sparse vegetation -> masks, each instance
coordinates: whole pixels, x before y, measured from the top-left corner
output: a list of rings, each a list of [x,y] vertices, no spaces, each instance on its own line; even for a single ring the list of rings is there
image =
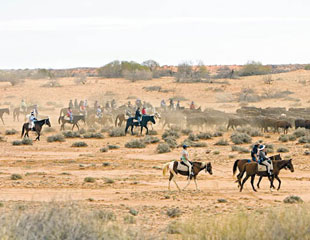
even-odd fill
[[[62,134],[58,134],[56,135],[48,136],[47,138],[47,142],[65,142],[65,139],[63,135]]]
[[[193,133],[190,133],[188,137],[189,140],[192,141],[199,141],[199,140],[198,136]]]
[[[146,145],[143,140],[138,139],[135,139],[131,140],[125,144],[125,147],[128,148],[145,148],[146,146]]]
[[[12,174],[10,178],[12,180],[18,180],[22,179],[22,175],[18,174]]]
[[[247,76],[258,75],[262,75],[271,73],[271,67],[269,66],[265,66],[261,64],[263,63],[253,61],[249,61],[248,63],[244,65],[240,71],[238,73],[239,76]]]
[[[208,132],[201,132],[197,134],[197,138],[204,140],[211,139],[212,139],[212,135],[213,137],[212,133]]]
[[[215,143],[215,145],[224,146],[230,145],[229,144],[229,142],[223,138],[221,139]]]
[[[7,130],[5,131],[5,135],[15,135],[17,132],[17,130],[13,129],[9,130]]]
[[[86,147],[89,145],[87,143],[83,142],[75,142],[70,146],[75,147]]]
[[[125,136],[125,133],[123,128],[117,127],[119,128],[114,128],[109,131],[109,136],[112,137],[118,137]]]
[[[171,218],[173,218],[181,216],[182,213],[180,209],[178,208],[171,208],[167,210],[167,215]]]
[[[157,147],[156,151],[159,153],[166,153],[171,151],[170,148],[169,144],[165,143],[160,143]]]
[[[164,139],[168,137],[168,136],[172,137],[176,139],[180,137],[179,132],[175,130],[171,129],[167,130],[162,134],[162,139]]]
[[[289,140],[289,139],[288,135],[280,135],[278,139],[279,141],[284,142],[288,142]]]
[[[244,147],[236,146],[237,145],[232,145],[231,148],[232,151],[236,151],[240,153],[250,153],[250,150]]]
[[[284,147],[281,147],[277,149],[277,152],[280,153],[284,153],[289,152],[289,149]]]
[[[263,135],[258,129],[257,129],[249,127],[238,127],[237,130],[238,132],[245,133],[252,137],[264,136]]]
[[[121,146],[115,145],[108,145],[108,149],[119,149],[120,147]]]
[[[28,138],[25,138],[21,140],[14,140],[12,143],[13,146],[26,145],[32,145],[33,143],[33,141],[32,140]]]
[[[75,131],[77,132],[71,131],[66,131],[61,133],[63,134],[65,138],[79,138],[81,136],[79,132]]]
[[[96,179],[92,177],[85,177],[84,180],[84,182],[91,183],[97,182],[96,181]]]
[[[82,138],[93,138],[98,139],[102,139],[105,137],[100,133],[92,132],[88,132],[82,136],[84,137]]]
[[[305,136],[306,136],[307,132],[306,129],[298,128],[298,129],[294,131],[293,135],[294,135],[298,138]]]
[[[298,141],[300,143],[310,143],[310,136],[302,136],[304,137],[300,137]]]
[[[188,135],[193,132],[191,129],[182,129],[181,132],[183,135]]]
[[[104,147],[100,149],[100,152],[108,152],[109,148],[108,147]]]
[[[170,148],[176,148],[178,144],[177,143],[176,139],[172,136],[169,136],[165,138],[164,137],[164,141],[168,144]]]
[[[143,140],[145,142],[143,143],[150,144],[156,143],[160,141],[160,139],[156,137],[147,135],[148,136],[145,136]]]
[[[231,141],[235,144],[251,143],[252,142],[252,138],[247,134],[246,133],[234,132],[231,136]]]

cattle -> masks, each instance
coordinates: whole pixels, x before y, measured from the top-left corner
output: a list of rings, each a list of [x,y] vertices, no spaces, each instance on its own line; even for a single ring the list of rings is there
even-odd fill
[[[234,129],[239,126],[244,126],[251,123],[250,122],[248,119],[240,118],[230,118],[228,122],[227,129],[228,131],[230,127],[231,128]]]
[[[292,128],[292,126],[290,122],[283,120],[278,120],[277,122],[276,120],[275,127],[275,128],[279,134],[279,128],[283,128],[284,134],[287,134],[288,133],[288,129],[291,128]]]
[[[302,128],[306,127],[305,126],[305,121],[307,120],[301,119],[296,119],[295,122],[295,129]]]

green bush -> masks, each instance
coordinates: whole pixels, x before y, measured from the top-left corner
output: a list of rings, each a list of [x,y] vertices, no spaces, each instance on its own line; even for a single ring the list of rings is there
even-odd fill
[[[159,153],[166,153],[171,151],[170,148],[170,146],[166,143],[160,143],[157,147],[156,151]]]
[[[188,137],[189,140],[192,141],[199,141],[198,135],[197,137],[194,133],[190,133]]]
[[[182,129],[181,132],[183,135],[188,135],[193,132],[191,129]]]
[[[155,130],[149,130],[148,135],[158,135],[157,131]]]
[[[304,69],[306,70],[310,70],[310,64],[306,64],[308,65],[305,65]]]
[[[109,148],[108,147],[104,147],[100,149],[100,152],[108,152]]]
[[[47,142],[64,142],[65,140],[64,136],[62,134],[58,134],[56,135],[48,136],[47,138]]]
[[[250,150],[244,147],[237,146],[233,145],[234,146],[231,146],[232,151],[236,151],[240,153],[250,153]]]
[[[284,147],[281,147],[277,149],[278,154],[279,153],[282,153],[289,152],[289,149]]]
[[[280,135],[278,139],[279,141],[284,142],[288,142],[289,140],[289,139],[288,135]]]
[[[19,174],[12,174],[10,178],[12,180],[18,180],[22,179],[22,176]]]
[[[304,137],[300,137],[298,141],[300,143],[310,143],[310,136],[302,136]]]
[[[225,146],[229,145],[228,141],[222,138],[223,139],[221,139],[215,143],[215,145],[224,146]]]
[[[161,140],[160,139],[156,137],[147,135],[148,136],[145,136],[143,140],[146,144],[150,144],[157,143]]]
[[[238,127],[237,130],[237,132],[245,133],[252,137],[264,136],[263,135],[263,134],[257,129],[249,127]]]
[[[217,131],[213,133],[213,137],[219,137],[223,136],[223,132]]]
[[[178,145],[176,140],[173,136],[169,136],[165,138],[164,141],[168,144],[170,148],[176,148]]]
[[[32,145],[33,143],[33,141],[32,140],[28,138],[23,138],[25,139],[21,139],[23,140],[21,141],[23,145]]]
[[[201,132],[197,134],[197,137],[200,139],[205,140],[212,139],[213,134],[209,132]]]
[[[119,149],[121,147],[117,145],[108,145],[108,148],[111,149]]]
[[[186,145],[190,147],[206,147],[207,145],[206,143],[202,142],[195,142],[188,139],[185,139],[182,143],[181,145]]]
[[[231,141],[235,144],[251,143],[252,142],[252,138],[247,134],[246,133],[234,132],[231,136]]]
[[[171,137],[175,138],[176,139],[180,137],[179,133],[177,131],[170,129],[168,130],[166,130],[162,135],[162,139],[164,139],[168,137],[168,136]]]
[[[306,129],[298,128],[298,129],[294,131],[293,135],[294,135],[298,138],[305,136],[306,136],[307,132]]]
[[[14,146],[24,145],[22,143],[22,141],[18,140],[14,140],[12,143],[13,147]]]
[[[5,131],[5,135],[14,135],[18,132],[14,129],[10,129],[12,130],[7,130]]]
[[[85,134],[84,133],[83,138],[93,138],[98,139],[102,139],[105,137],[100,133],[89,132]]]
[[[131,140],[125,144],[125,147],[128,148],[145,148],[146,146],[143,140],[138,139],[134,139],[132,140]]]
[[[246,76],[259,75],[263,75],[271,73],[271,67],[269,66],[265,66],[261,64],[263,63],[252,61],[250,61],[242,67],[240,71],[238,72],[239,76]]]
[[[88,146],[87,143],[83,142],[75,142],[70,146],[75,147],[87,147]]]
[[[112,137],[118,137],[125,136],[125,132],[123,128],[117,127],[118,128],[114,128],[109,131],[109,136]]]
[[[295,135],[291,134],[289,136],[288,134],[289,140],[290,141],[295,141],[297,138]]]
[[[66,131],[61,133],[63,134],[65,138],[79,138],[80,137],[80,133],[78,132],[70,131]]]
[[[85,177],[84,180],[84,182],[90,183],[94,183],[96,180],[95,178],[91,177]]]

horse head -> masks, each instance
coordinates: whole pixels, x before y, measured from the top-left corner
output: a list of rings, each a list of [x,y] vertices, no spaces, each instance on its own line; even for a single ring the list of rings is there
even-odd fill
[[[150,120],[154,125],[156,122],[154,116],[150,116]]]
[[[287,168],[292,172],[294,172],[294,168],[292,163],[292,159],[289,159],[286,165]]]
[[[208,171],[211,176],[213,174],[212,170],[212,166],[210,162],[208,163],[204,162],[203,164],[202,162],[202,167],[205,167],[205,172],[207,173]]]
[[[50,127],[51,127],[50,119],[48,117],[45,121],[46,124]]]

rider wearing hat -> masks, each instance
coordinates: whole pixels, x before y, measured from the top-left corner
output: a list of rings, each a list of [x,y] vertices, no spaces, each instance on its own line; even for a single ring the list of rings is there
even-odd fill
[[[35,121],[38,119],[36,119],[34,111],[32,111],[29,117],[29,127],[30,129],[34,128],[35,124]]]
[[[269,178],[272,174],[271,169],[271,164],[270,159],[266,157],[266,149],[264,145],[260,145],[258,149],[259,153],[258,154],[259,160],[259,164],[265,165],[267,168],[267,172],[269,176]]]
[[[189,173],[189,177],[192,176],[193,176],[192,167],[191,163],[189,161],[189,154],[187,150],[188,146],[184,144],[183,147],[182,153],[181,160],[187,167],[188,165]]]
[[[258,162],[258,151],[259,143],[255,143],[251,151],[251,157],[252,161],[257,162]]]

